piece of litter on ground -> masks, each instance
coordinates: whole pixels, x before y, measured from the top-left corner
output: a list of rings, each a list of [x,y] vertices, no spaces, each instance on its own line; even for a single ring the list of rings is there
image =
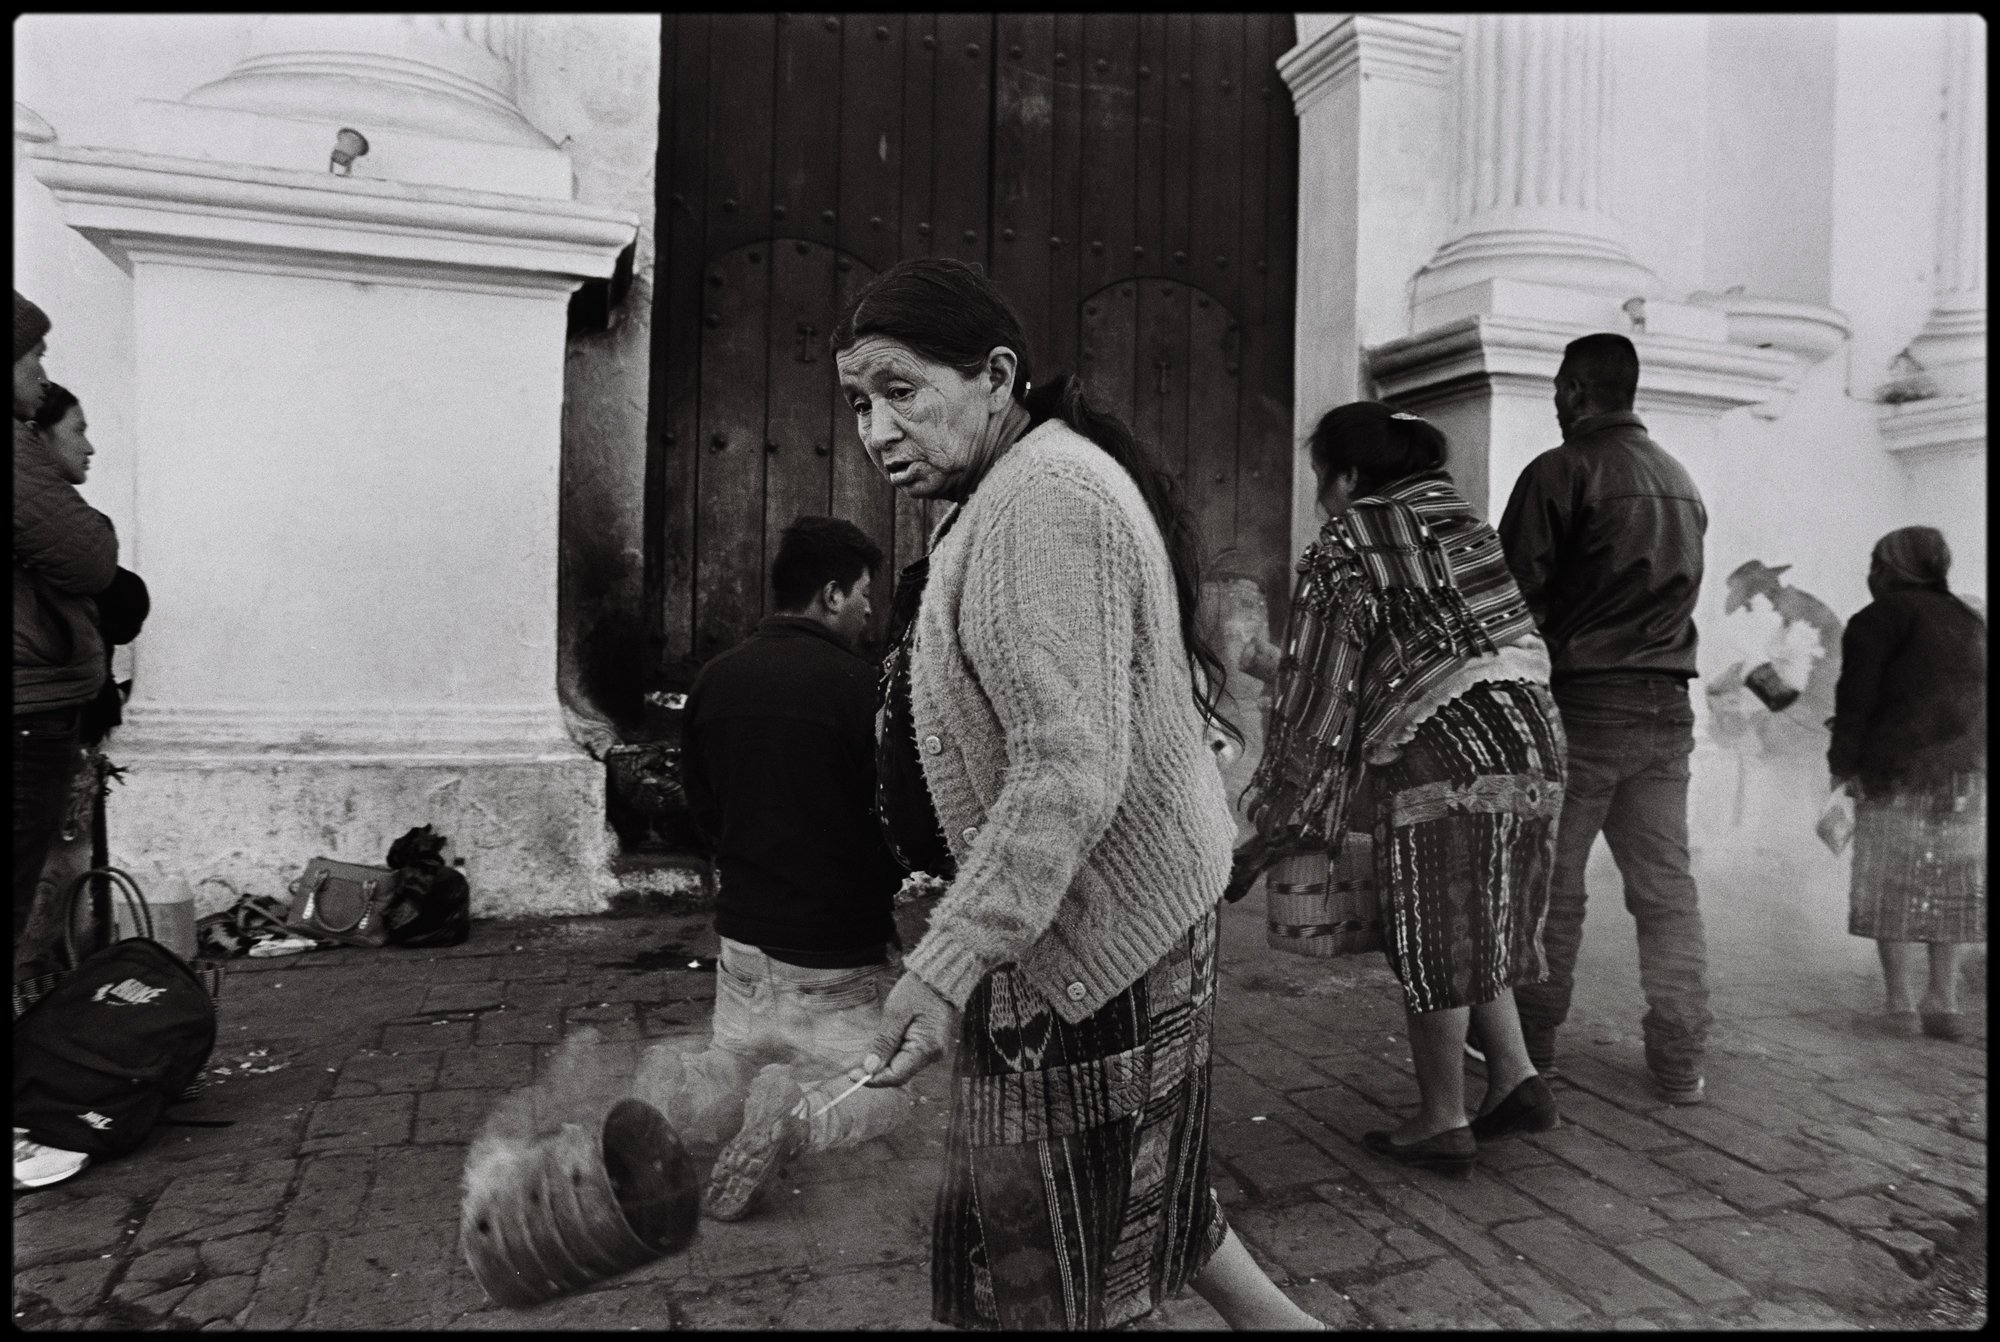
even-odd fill
[[[1267,1116],[1263,1115],[1252,1115],[1249,1121],[1254,1122],[1260,1122],[1267,1121]]]

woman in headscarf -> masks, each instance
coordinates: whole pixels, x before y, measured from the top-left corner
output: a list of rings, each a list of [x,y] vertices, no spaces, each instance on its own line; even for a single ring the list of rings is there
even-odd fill
[[[1253,836],[1237,853],[1230,895],[1238,896],[1279,857],[1319,849],[1338,854],[1350,829],[1371,831],[1386,953],[1402,984],[1421,1107],[1396,1129],[1366,1132],[1363,1145],[1391,1159],[1462,1177],[1469,1174],[1478,1141],[1558,1126],[1556,1101],[1527,1055],[1511,987],[1546,976],[1541,940],[1565,778],[1565,739],[1548,684],[1549,658],[1492,528],[1479,520],[1444,470],[1447,440],[1428,420],[1366,400],[1329,410],[1309,440],[1320,506],[1330,518],[1302,557],[1262,763],[1248,793]],[[1487,1089],[1478,1117],[1467,1123],[1462,1052],[1469,1022],[1477,1026],[1487,1061]],[[1355,795],[1365,772],[1370,802],[1356,815]]]
[[[1878,941],[1890,1020],[1905,1027],[1918,1012],[1924,1033],[1951,1040],[1964,1034],[1957,988],[1967,948],[1986,939],[1986,623],[1948,587],[1951,553],[1940,531],[1925,525],[1890,531],[1873,548],[1868,584],[1874,600],[1846,625],[1828,760],[1834,788],[1855,800],[1849,932]],[[1930,983],[1918,999],[1917,944],[1928,944]]]
[[[1219,670],[1197,630],[1198,577],[1188,511],[1121,422],[1094,408],[1071,377],[1036,382],[1019,317],[979,270],[935,257],[892,266],[850,304],[831,337],[841,389],[869,458],[901,492],[953,504],[896,588],[879,735],[879,804],[886,835],[909,866],[952,878],[884,1005],[885,1031],[854,1076],[898,1086],[940,1055],[956,1027],[952,1109],[932,1238],[933,1317],[960,1328],[1100,1329],[1132,1321],[1190,1282],[1233,1327],[1319,1328],[1273,1284],[1231,1232],[1208,1181],[1208,1116],[1219,900],[1228,877],[1234,826],[1219,771],[1202,738]]]

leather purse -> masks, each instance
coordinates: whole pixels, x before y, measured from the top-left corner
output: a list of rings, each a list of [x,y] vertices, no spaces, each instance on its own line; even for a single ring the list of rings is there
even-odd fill
[[[288,887],[294,898],[286,922],[288,931],[356,946],[379,947],[387,940],[384,913],[396,893],[396,872],[391,868],[348,863],[316,856]]]
[[[1383,927],[1375,880],[1373,836],[1364,832],[1349,832],[1338,858],[1330,859],[1324,851],[1293,855],[1275,863],[1265,877],[1267,904],[1267,942],[1271,947],[1307,957],[1321,958],[1364,953],[1383,949]]]

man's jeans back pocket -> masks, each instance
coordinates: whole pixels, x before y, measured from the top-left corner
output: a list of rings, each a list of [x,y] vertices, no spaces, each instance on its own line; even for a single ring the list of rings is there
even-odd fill
[[[882,968],[878,966],[865,966],[840,977],[814,982],[792,984],[793,989],[809,1007],[822,1011],[843,1010],[876,1005],[881,999]]]

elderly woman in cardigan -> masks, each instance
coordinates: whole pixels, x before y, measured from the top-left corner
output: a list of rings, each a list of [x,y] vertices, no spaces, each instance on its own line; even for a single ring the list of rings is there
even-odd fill
[[[1031,356],[1017,314],[978,270],[957,261],[921,258],[893,266],[852,302],[831,337],[842,391],[867,454],[895,487],[916,498],[949,501],[925,558],[904,571],[895,593],[878,766],[882,823],[912,866],[951,877],[884,1008],[885,1032],[855,1074],[878,1086],[903,1085],[958,1035],[947,1151],[933,1227],[933,1316],[959,1328],[1096,1329],[1136,1320],[1189,1281],[1236,1327],[1318,1328],[1277,1289],[1233,1236],[1208,1182],[1209,1043],[1215,1001],[1217,906],[1229,873],[1234,827],[1218,770],[1203,741],[1211,656],[1194,630],[1198,587],[1188,515],[1121,423],[1093,408],[1074,379],[1032,384]]]
[[[1965,1033],[1957,994],[1967,948],[1986,939],[1986,621],[1948,587],[1951,552],[1937,529],[1914,525],[1890,532],[1873,549],[1868,584],[1874,600],[1846,625],[1828,760],[1835,790],[1852,800],[1854,823],[1849,932],[1878,941],[1890,1019],[1905,1029],[1918,1014],[1925,1034],[1955,1040]],[[1929,985],[1918,1000],[1916,946],[1928,946]]]
[[[1356,402],[1327,412],[1309,440],[1320,505],[1331,518],[1302,559],[1263,759],[1249,793],[1254,836],[1238,852],[1230,895],[1239,896],[1278,857],[1319,848],[1337,853],[1349,829],[1372,831],[1387,958],[1404,986],[1409,1036],[1421,1103],[1399,1128],[1364,1133],[1364,1145],[1391,1159],[1462,1177],[1469,1174],[1479,1140],[1555,1127],[1559,1120],[1553,1096],[1527,1056],[1510,988],[1547,973],[1540,942],[1565,775],[1564,735],[1548,688],[1549,660],[1492,529],[1479,520],[1443,470],[1447,440],[1431,423],[1376,402]],[[1469,1021],[1476,1025],[1487,1059],[1487,1088],[1479,1116],[1467,1125],[1461,1053]],[[1372,773],[1368,807],[1357,814],[1354,799],[1363,773]]]

